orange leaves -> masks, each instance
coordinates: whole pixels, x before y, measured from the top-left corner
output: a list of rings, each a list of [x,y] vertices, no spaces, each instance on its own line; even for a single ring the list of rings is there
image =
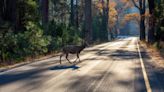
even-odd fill
[[[109,5],[109,7],[115,8],[117,4],[115,3],[117,2],[110,2]]]
[[[123,3],[127,3],[129,0],[119,0]]]
[[[114,2],[112,2],[108,5],[110,6],[109,9],[109,16],[108,14],[109,18],[108,22],[109,20],[109,27],[111,28],[116,24],[118,12],[117,11],[115,8],[116,7],[116,3]]]
[[[129,20],[134,18],[139,19],[140,17],[139,13],[132,13],[130,14],[126,14],[124,18],[125,20]]]
[[[102,9],[103,7],[102,3],[98,2],[96,5],[98,9]]]
[[[102,2],[103,1],[100,1],[96,2],[96,5],[98,9],[104,9],[102,8],[107,7],[106,3]],[[116,7],[117,3],[116,5],[116,2],[110,2],[109,5],[109,7],[114,7],[112,8]]]
[[[129,8],[134,6],[131,0],[120,0],[120,2],[124,4],[124,8]],[[133,1],[137,1],[139,0],[135,0]]]
[[[129,21],[133,20],[138,23],[140,22],[140,14],[138,13],[129,13],[131,14],[126,14],[124,17],[124,19],[121,24],[124,25]]]
[[[117,14],[118,14],[115,8],[117,5],[117,3],[115,2],[110,2],[108,6],[106,1],[105,3],[105,0],[104,1],[102,0],[98,0],[100,1],[96,2],[96,6],[101,13],[103,12],[103,8],[110,9],[109,10],[109,16],[108,14],[109,18],[109,21],[108,19],[109,23],[109,27],[113,27],[116,23],[117,19]],[[108,8],[108,7],[109,7],[110,8]]]
[[[116,3],[115,2],[111,2],[110,4],[109,2],[109,7],[110,5],[109,10],[109,17],[112,17],[110,18],[117,16],[118,13],[117,12],[115,8],[116,7]]]
[[[117,16],[117,12],[115,8],[110,8],[109,11],[109,15],[110,17],[114,17]]]
[[[102,12],[104,7],[104,3],[100,2],[102,1],[97,1],[99,2],[96,2],[96,6],[99,11]]]

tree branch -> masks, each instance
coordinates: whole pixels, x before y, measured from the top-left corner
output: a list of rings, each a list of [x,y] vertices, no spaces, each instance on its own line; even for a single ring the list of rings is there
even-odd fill
[[[133,0],[132,1],[135,7],[139,9],[140,11],[140,7],[136,4],[137,3]]]
[[[149,6],[149,10],[150,14],[152,14],[155,8],[155,2],[152,0],[148,0]]]
[[[143,0],[139,0],[139,3],[140,9],[143,9]]]
[[[145,13],[146,7],[146,0],[143,0],[143,9]],[[151,0],[153,1],[155,0]]]

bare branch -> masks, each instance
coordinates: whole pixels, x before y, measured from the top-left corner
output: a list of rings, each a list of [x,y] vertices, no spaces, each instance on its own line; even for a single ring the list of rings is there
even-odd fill
[[[143,9],[143,0],[139,0],[139,3],[140,9]]]
[[[136,4],[135,0],[132,0],[133,3],[135,7],[139,9],[140,11],[140,7]]]
[[[146,0],[143,0],[143,9],[146,10]]]

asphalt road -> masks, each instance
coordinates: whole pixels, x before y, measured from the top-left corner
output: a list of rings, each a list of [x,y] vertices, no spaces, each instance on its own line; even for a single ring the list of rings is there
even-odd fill
[[[93,46],[85,49],[80,56],[81,62],[72,65],[68,63],[64,57],[63,57],[61,66],[59,63],[59,56],[37,62],[36,62],[19,67],[0,73],[0,92],[152,92],[164,92],[161,88],[152,87],[150,80],[153,78],[149,78],[149,74],[143,70],[144,67],[142,66],[137,44],[137,37],[120,37],[118,40]],[[74,55],[70,55],[71,61],[75,60]],[[158,81],[154,77],[152,81]],[[157,84],[153,86],[158,86]],[[145,72],[145,76],[143,72]]]

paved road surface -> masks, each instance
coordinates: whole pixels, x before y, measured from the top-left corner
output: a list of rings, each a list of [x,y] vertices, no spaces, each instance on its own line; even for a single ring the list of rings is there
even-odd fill
[[[58,62],[60,57],[55,57],[45,60],[38,62],[33,63],[13,69],[0,73],[0,92],[147,92],[145,81],[142,70],[137,45],[137,37],[124,37],[112,42],[105,43],[91,47],[87,48],[80,56],[82,62],[73,65],[69,64],[63,57],[62,66]],[[152,92],[164,92],[161,88],[151,87]],[[154,81],[158,81],[157,80],[153,78]],[[153,86],[158,86],[157,84]],[[72,55],[69,57],[73,57]],[[151,86],[151,81],[150,84]]]

